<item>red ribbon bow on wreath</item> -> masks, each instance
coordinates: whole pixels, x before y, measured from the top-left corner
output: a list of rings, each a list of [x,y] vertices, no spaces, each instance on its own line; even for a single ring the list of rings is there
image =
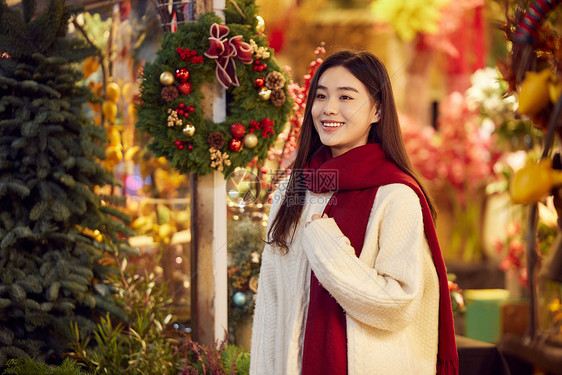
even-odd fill
[[[239,86],[239,81],[236,75],[236,67],[234,59],[236,56],[243,64],[248,64],[252,63],[252,48],[249,44],[242,41],[242,36],[238,35],[228,39],[229,27],[215,23],[210,27],[210,46],[205,55],[209,58],[216,59],[216,76],[218,81],[225,89],[232,85]]]

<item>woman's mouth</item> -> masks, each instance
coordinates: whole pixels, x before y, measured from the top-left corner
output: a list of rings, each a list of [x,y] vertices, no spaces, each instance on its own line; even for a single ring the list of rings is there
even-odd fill
[[[323,130],[328,131],[335,131],[346,123],[343,122],[327,121],[323,121],[322,124]]]

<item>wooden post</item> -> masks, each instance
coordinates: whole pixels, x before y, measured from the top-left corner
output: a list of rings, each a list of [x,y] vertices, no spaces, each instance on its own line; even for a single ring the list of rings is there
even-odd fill
[[[217,340],[223,340],[228,327],[227,280],[226,182],[221,172],[215,172],[205,176],[191,175],[191,200],[192,210],[191,229],[192,233],[191,254],[191,295],[192,305],[191,314],[192,338],[202,344],[211,345]],[[216,122],[224,121],[226,116],[226,91],[217,83],[204,85],[202,89],[205,99],[202,104],[207,117],[211,118]],[[202,15],[199,11],[205,11],[213,10],[220,16],[224,18],[223,14],[219,14],[225,4],[224,0],[196,0],[196,18]]]

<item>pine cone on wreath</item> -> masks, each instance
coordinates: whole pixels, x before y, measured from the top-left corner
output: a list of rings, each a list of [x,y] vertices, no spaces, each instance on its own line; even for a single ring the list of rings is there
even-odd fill
[[[214,131],[209,134],[207,141],[210,146],[210,147],[214,148],[218,150],[222,149],[225,143],[225,140],[223,134],[217,131]]]
[[[161,91],[161,95],[163,99],[167,102],[171,102],[175,100],[178,96],[179,94],[177,88],[174,86],[165,86]]]
[[[274,90],[271,94],[270,99],[271,103],[276,107],[280,107],[285,103],[286,97],[284,91],[280,89],[276,90]]]
[[[278,90],[283,88],[285,84],[285,78],[280,72],[274,71],[268,74],[265,81],[265,84],[269,89],[274,90]]]

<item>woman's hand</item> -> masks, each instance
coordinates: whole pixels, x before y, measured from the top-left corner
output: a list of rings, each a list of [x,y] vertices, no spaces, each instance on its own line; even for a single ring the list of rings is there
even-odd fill
[[[313,214],[310,221],[309,221],[305,223],[305,227],[306,227],[314,220],[316,220],[322,218],[328,218],[328,215],[326,214],[324,214],[321,216],[317,214]]]

